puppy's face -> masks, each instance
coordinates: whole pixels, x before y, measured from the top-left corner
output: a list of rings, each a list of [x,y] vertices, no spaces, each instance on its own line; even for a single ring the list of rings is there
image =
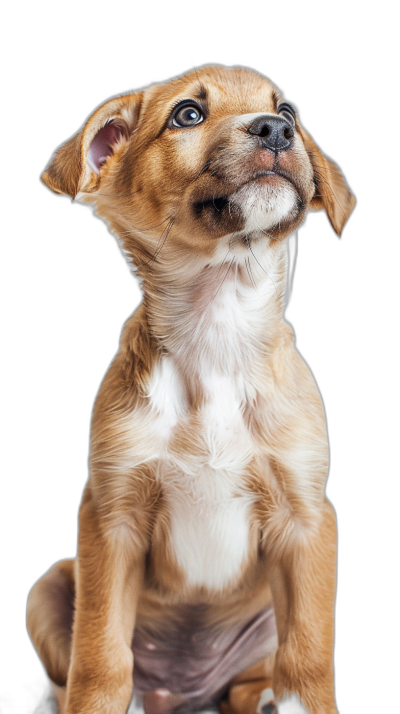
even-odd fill
[[[325,208],[335,231],[339,234],[355,203],[338,169],[324,157],[299,124],[294,109],[282,101],[276,88],[265,78],[249,70],[206,67],[164,84],[108,102],[91,117],[82,131],[59,150],[42,179],[53,189],[96,204],[97,212],[106,218],[114,231],[122,238],[125,249],[138,264],[153,256],[160,239],[160,229],[168,236],[168,246],[185,248],[207,256],[213,255],[224,240],[236,252],[251,240],[279,239],[288,235],[302,220],[308,208]]]

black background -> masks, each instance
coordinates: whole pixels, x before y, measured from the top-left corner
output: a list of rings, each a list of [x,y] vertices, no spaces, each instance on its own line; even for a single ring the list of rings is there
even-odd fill
[[[25,632],[24,613],[28,589],[54,561],[76,554],[76,514],[86,478],[89,424],[92,403],[105,370],[116,351],[121,327],[141,297],[113,237],[88,208],[53,195],[39,182],[39,176],[56,147],[75,132],[96,106],[115,94],[160,81],[205,63],[238,64],[256,69],[270,77],[299,108],[302,121],[325,153],[339,163],[359,203],[339,242],[322,213],[311,214],[300,231],[298,263],[292,299],[286,315],[295,328],[299,350],[312,369],[325,402],[331,447],[331,469],[327,490],[338,514],[339,538],[336,663],[338,705],[342,713],[352,712],[357,690],[353,666],[364,648],[364,616],[360,607],[360,585],[364,578],[363,507],[359,505],[366,492],[362,473],[368,465],[364,366],[366,314],[370,311],[365,255],[364,178],[354,115],[362,94],[361,76],[366,55],[355,30],[344,19],[320,18],[312,28],[306,16],[290,17],[277,7],[264,11],[247,8],[246,17],[238,16],[229,29],[216,15],[204,16],[199,7],[195,21],[185,16],[184,25],[175,31],[177,9],[164,10],[161,17],[149,6],[147,18],[105,17],[99,33],[70,19],[65,37],[58,34],[65,18],[54,19],[54,29],[26,48],[23,74],[15,73],[16,97],[10,103],[12,134],[4,139],[13,143],[13,173],[11,195],[2,215],[13,217],[8,242],[15,249],[7,278],[12,287],[6,315],[11,314],[11,376],[3,386],[11,392],[10,408],[4,414],[11,434],[6,444],[9,466],[3,480],[4,567],[5,663],[1,671],[0,712],[27,713],[42,690],[43,672]]]

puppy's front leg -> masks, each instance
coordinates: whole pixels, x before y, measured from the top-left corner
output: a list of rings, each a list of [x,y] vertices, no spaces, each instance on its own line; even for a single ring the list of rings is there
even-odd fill
[[[145,554],[132,547],[134,539],[126,526],[112,528],[99,513],[99,508],[88,485],[81,504],[77,568],[76,596],[71,660],[67,683],[66,714],[125,714],[131,698],[133,683],[133,656],[131,648],[137,602],[143,579]]]
[[[273,679],[273,688],[277,701],[283,700],[279,712],[291,711],[298,695],[309,714],[338,714],[335,703],[333,675],[334,608],[336,581],[336,521],[334,512],[329,503],[325,501],[317,524],[314,529],[308,528],[293,534],[293,540],[270,575],[279,637],[279,645],[276,655]]]

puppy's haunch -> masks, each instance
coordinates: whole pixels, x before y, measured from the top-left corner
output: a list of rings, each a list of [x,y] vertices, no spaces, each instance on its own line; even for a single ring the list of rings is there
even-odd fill
[[[296,112],[269,80],[250,70],[205,67],[172,81],[108,101],[90,117],[82,130],[56,152],[42,179],[53,190],[94,205],[118,239],[143,288],[144,301],[124,327],[119,352],[101,386],[93,412],[89,478],[80,508],[78,558],[56,564],[31,590],[28,607],[28,630],[57,692],[60,714],[125,714],[134,689],[142,697],[146,714],[181,713],[216,704],[224,714],[262,714],[291,711],[336,714],[332,664],[336,558],[335,513],[325,497],[328,455],[325,420],[319,393],[309,370],[295,349],[292,330],[283,317],[287,269],[286,238],[301,224],[308,209],[323,209],[339,236],[355,202],[339,169],[322,153],[300,124]]]

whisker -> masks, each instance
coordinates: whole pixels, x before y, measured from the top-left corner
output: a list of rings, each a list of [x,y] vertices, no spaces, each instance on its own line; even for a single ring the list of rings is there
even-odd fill
[[[173,225],[175,219],[171,219],[167,227],[162,232],[155,252],[151,259],[145,263],[146,267],[150,265],[156,261],[161,251],[164,246]]]
[[[292,293],[294,280],[295,269],[297,260],[298,248],[298,229],[296,229],[294,233],[294,237],[295,245],[294,251],[290,252],[290,243],[288,240],[287,249],[288,247],[287,262],[287,275],[286,298],[286,307],[289,303],[290,299]]]
[[[253,286],[256,290],[258,292],[257,284],[256,283],[253,276],[253,271],[252,273],[250,262],[250,258],[245,258],[244,262],[246,266],[247,273],[250,279],[250,280],[253,284]],[[245,235],[244,240],[245,238],[246,244],[247,246],[253,255],[254,255],[253,251],[251,249],[249,236]]]
[[[254,252],[251,247],[250,241],[249,241],[248,237],[246,237],[246,241],[249,249],[258,265],[262,269],[266,276],[270,279],[274,286],[275,291],[277,294],[277,290],[276,285],[273,279],[264,268],[260,262],[257,258]]]
[[[235,256],[234,256],[228,266],[228,268],[220,285],[218,288],[218,289],[210,302],[210,306],[211,305],[213,301],[214,301],[222,287],[234,262],[235,262]]]
[[[227,257],[231,251],[230,252],[230,248],[228,248],[228,250],[222,262],[221,263],[219,268],[217,274],[216,278],[218,278]]]
[[[261,232],[269,238],[271,239],[273,238],[272,235],[265,230],[264,229],[260,229]]]
[[[253,275],[252,275],[250,266],[249,259],[247,256],[245,259],[245,264],[248,275],[251,282],[256,291],[258,292],[257,286],[256,285],[254,281]]]
[[[199,179],[202,175],[210,169],[211,161],[212,160],[208,160],[204,165],[198,174],[192,179],[192,183]]]
[[[170,215],[169,215],[158,224],[153,225],[146,228],[139,228],[135,226],[130,230],[122,231],[117,234],[120,235],[130,235],[134,233],[135,232],[144,233],[154,229],[163,225],[166,221],[171,220],[172,216]]]
[[[98,196],[114,198],[121,198],[134,195],[138,192],[136,191],[129,191],[125,193],[119,194],[108,194],[101,192],[83,191],[79,193],[81,193],[85,195],[86,196]]]

